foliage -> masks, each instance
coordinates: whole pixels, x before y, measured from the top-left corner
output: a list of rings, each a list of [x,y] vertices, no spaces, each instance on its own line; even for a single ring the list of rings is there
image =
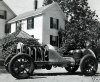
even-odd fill
[[[65,8],[64,11],[65,12],[67,17],[68,17],[66,24],[66,29],[63,33],[63,31],[60,31],[62,35],[61,35],[63,38],[64,45],[67,44],[72,44],[75,46],[73,47],[79,48],[83,48],[87,46],[85,45],[88,40],[91,44],[95,44],[89,47],[91,47],[95,46],[98,38],[98,32],[97,34],[98,27],[98,23],[97,16],[94,11],[91,11],[90,6],[89,8],[87,0],[67,0],[67,1],[65,0],[66,6],[63,8]]]
[[[12,36],[10,36],[10,38],[7,37],[2,40],[3,41],[1,46],[2,48],[2,52],[4,60],[9,54],[17,53],[16,52],[18,42],[21,42],[26,45],[29,46],[33,45],[34,46],[38,45],[39,46],[40,45],[38,41],[36,39],[24,38],[18,37],[11,39]]]
[[[98,36],[100,36],[100,34],[98,30],[99,30],[100,30],[100,28],[98,29],[98,23],[99,23],[97,19],[98,17],[95,12],[96,11],[92,11],[88,5],[88,1],[86,0],[52,0],[57,2],[58,2],[58,3],[65,14],[67,18],[66,21],[67,19],[66,24],[66,30],[64,30],[60,29],[59,31],[59,35],[62,45],[63,48],[61,48],[65,50],[63,51],[67,50],[79,48],[85,48],[86,46],[86,42],[88,41],[93,45],[89,46],[92,48],[95,47],[98,39]]]

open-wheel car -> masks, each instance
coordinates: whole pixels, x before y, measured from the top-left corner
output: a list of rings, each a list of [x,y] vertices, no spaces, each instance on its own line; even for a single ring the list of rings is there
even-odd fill
[[[32,73],[33,75],[34,70],[38,68],[47,68],[45,69],[49,70],[53,67],[52,66],[58,67],[56,66],[60,67],[64,67],[68,72],[72,72],[72,73],[77,71],[77,70],[80,66],[80,69],[82,73],[83,74],[87,76],[92,76],[96,74],[98,66],[98,63],[96,57],[94,53],[91,49],[81,49],[71,50],[66,54],[68,55],[64,55],[58,52],[57,51],[53,46],[49,45],[44,45],[46,46],[30,46],[26,48],[23,52],[15,54],[13,54],[7,58],[5,62],[6,62],[5,64],[6,68],[12,76],[18,79],[23,79],[28,78]]]

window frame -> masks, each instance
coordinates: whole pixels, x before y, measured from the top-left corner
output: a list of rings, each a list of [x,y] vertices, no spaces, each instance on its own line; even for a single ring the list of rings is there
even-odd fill
[[[20,20],[18,21],[16,21],[16,31],[22,30],[22,27],[21,22],[23,21]]]
[[[27,19],[27,30],[34,29],[34,17],[31,17]],[[31,19],[31,23],[29,22]]]
[[[57,46],[58,48],[59,44],[58,41],[59,43],[58,39],[59,40],[58,36],[56,36],[50,35],[50,44],[53,46]]]
[[[50,18],[50,28],[53,29],[57,29],[58,31],[59,27],[59,19],[58,19],[51,17]]]

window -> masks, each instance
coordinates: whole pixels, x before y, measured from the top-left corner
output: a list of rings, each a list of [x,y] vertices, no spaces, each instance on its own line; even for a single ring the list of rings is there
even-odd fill
[[[27,21],[27,29],[33,29],[34,27],[34,18],[28,18]]]
[[[11,24],[6,24],[5,27],[5,33],[11,33]]]
[[[56,36],[50,35],[50,44],[54,46],[58,46],[58,36]]]
[[[57,19],[50,17],[50,28],[53,28],[58,29],[59,27],[59,19]]]
[[[22,29],[21,26],[21,21],[17,21],[16,24],[16,31],[18,31]]]
[[[7,17],[7,12],[4,10],[0,10],[0,18],[2,19],[6,19]]]

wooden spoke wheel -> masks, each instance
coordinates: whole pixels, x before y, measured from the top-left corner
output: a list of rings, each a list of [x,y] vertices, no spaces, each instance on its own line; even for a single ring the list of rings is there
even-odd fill
[[[19,54],[15,56],[11,59],[11,60],[9,64],[9,68],[10,72],[12,75],[14,77],[18,79],[23,79],[28,78],[33,71],[34,69],[34,64],[31,57],[25,54]]]
[[[95,75],[96,72],[98,67],[98,63],[95,57],[90,55],[85,55],[82,59],[80,63],[80,68],[83,74],[87,76],[91,76]]]

